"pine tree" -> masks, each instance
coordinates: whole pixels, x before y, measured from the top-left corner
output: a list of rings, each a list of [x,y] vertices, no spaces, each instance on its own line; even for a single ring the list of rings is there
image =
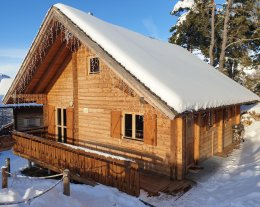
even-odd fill
[[[239,82],[254,91],[256,88],[260,88],[259,84],[252,83],[258,81],[251,77],[247,77],[246,73],[243,72],[243,67],[248,67],[253,68],[258,66],[260,62],[260,5],[259,0],[225,0],[225,3],[221,9],[215,10],[212,7],[212,0],[195,0],[193,8],[184,9],[171,14],[175,15],[179,15],[186,10],[185,19],[178,23],[171,28],[172,35],[169,39],[169,42],[180,45],[191,51],[195,49],[201,50],[201,51],[206,57],[210,57],[210,63],[219,69],[233,79]],[[212,29],[213,23],[216,24]],[[213,11],[215,12],[213,16]]]
[[[185,48],[192,52],[194,48],[195,49],[200,48],[200,50],[208,56],[208,48],[210,40],[209,32],[210,28],[209,17],[210,19],[210,14],[207,8],[208,4],[208,0],[198,1],[200,0],[195,0],[194,8],[190,9],[185,9],[181,8],[181,9],[171,14],[179,16],[184,11],[186,11],[180,19],[185,18],[185,20],[179,22],[171,28],[172,35],[169,39],[169,42],[180,45]]]

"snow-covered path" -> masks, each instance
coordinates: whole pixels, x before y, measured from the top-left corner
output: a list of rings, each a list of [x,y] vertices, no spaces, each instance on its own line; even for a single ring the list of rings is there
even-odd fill
[[[214,157],[202,163],[205,169],[197,175],[193,175],[197,182],[197,186],[192,189],[183,196],[175,201],[176,198],[166,195],[162,195],[158,197],[148,198],[143,198],[148,202],[156,206],[161,206],[166,207],[170,206],[201,207],[221,207],[236,207],[249,206],[256,207],[260,206],[260,123],[259,121],[246,128],[246,141],[242,143],[240,149],[234,150],[231,156],[227,158]]]
[[[167,207],[172,206],[199,207],[203,206],[208,207],[233,206],[231,207],[249,206],[256,207],[260,206],[260,121],[259,121],[246,128],[246,141],[242,144],[240,149],[236,149],[229,158],[224,158],[215,157],[202,163],[205,168],[201,173],[192,176],[197,180],[197,186],[179,198],[163,194],[157,197],[147,197],[146,193],[142,192],[140,198],[156,206]],[[71,196],[67,197],[62,194],[62,183],[48,193],[32,201],[30,205],[34,207],[52,206],[59,207],[74,206],[72,207],[83,206],[108,207],[112,206],[133,207],[142,207],[146,206],[136,198],[125,194],[114,188],[108,187],[103,185],[99,185],[95,187],[85,185],[71,184]],[[14,180],[10,179],[9,185],[10,189],[0,190],[0,202],[19,200],[30,197],[43,191],[57,182],[56,180],[40,180],[36,178],[32,179],[22,178],[17,178]],[[0,166],[4,165],[6,157],[10,157],[12,165],[12,173],[18,170],[22,167],[26,166],[27,162],[23,159],[12,154],[11,151],[0,153]],[[19,206],[29,206],[28,204],[22,204]]]

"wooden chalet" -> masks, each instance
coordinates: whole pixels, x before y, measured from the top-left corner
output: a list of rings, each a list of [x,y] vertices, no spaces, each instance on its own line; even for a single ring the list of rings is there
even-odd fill
[[[81,180],[85,178],[91,178],[99,182],[117,187],[121,190],[135,195],[139,195],[139,172],[151,172],[160,174],[176,180],[182,180],[190,167],[207,158],[223,152],[224,149],[232,144],[232,126],[240,123],[240,104],[258,101],[259,97],[213,69],[180,47],[140,35],[120,27],[106,23],[91,15],[61,4],[57,4],[50,9],[13,83],[4,99],[4,103],[31,102],[43,104],[43,117],[44,127],[40,130],[29,130],[24,132],[14,131],[13,136],[16,141],[14,152],[19,155],[55,171],[68,168]],[[192,78],[185,77],[190,68],[194,73]],[[154,74],[156,64],[161,65],[159,74]],[[169,65],[164,62],[173,61],[168,72]],[[200,87],[201,81],[205,84]],[[218,85],[217,89],[211,86]],[[201,100],[202,104],[196,106]],[[185,54],[182,58],[179,54]],[[163,84],[167,86],[159,88]],[[160,51],[155,50],[158,46]]]

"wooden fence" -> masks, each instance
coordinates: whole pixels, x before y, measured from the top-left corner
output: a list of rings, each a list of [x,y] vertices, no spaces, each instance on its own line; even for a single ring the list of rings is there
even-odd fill
[[[138,166],[136,163],[126,160],[122,160],[103,155],[85,151],[80,149],[75,149],[74,146],[66,145],[22,132],[17,132],[13,132],[13,137],[16,142],[13,149],[15,154],[30,160],[52,170],[60,172],[68,168],[73,176],[72,178],[81,182],[91,179],[97,182],[107,185],[115,187],[122,191],[135,196],[139,196],[140,191],[139,180],[139,173]]]

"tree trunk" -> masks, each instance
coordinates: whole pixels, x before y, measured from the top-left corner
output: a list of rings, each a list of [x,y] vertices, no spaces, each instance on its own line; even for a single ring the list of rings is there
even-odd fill
[[[219,70],[222,72],[224,72],[225,58],[225,54],[227,42],[227,38],[228,26],[230,18],[230,14],[231,6],[233,2],[233,0],[226,0],[228,1],[226,10],[225,14],[224,23],[224,27],[222,35],[222,43],[220,56],[219,61]]]
[[[212,9],[211,13],[212,11],[211,18],[211,41],[209,51],[210,61],[210,65],[212,65],[213,67],[214,61],[214,50],[215,34],[215,8],[216,6],[214,0],[212,0],[211,5],[212,3]]]

